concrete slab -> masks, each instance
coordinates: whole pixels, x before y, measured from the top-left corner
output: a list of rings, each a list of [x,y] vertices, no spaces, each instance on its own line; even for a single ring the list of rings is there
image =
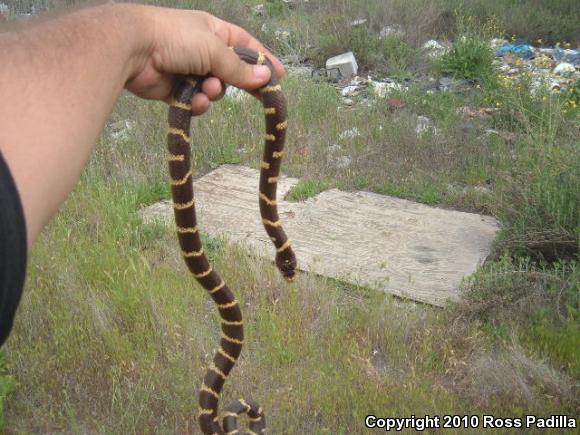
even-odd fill
[[[489,254],[492,242],[499,228],[497,221],[491,217],[431,207],[406,200],[367,192],[347,192],[331,189],[301,203],[291,203],[281,199],[299,180],[294,178],[282,177],[278,187],[279,213],[297,255],[300,270],[380,289],[395,295],[438,306],[459,298],[459,288],[462,278],[473,273]],[[223,235],[234,241],[245,242],[259,254],[273,260],[274,249],[262,226],[258,205],[258,170],[236,165],[225,165],[194,181],[198,219],[201,230],[213,235]],[[161,220],[173,226],[171,201],[164,201],[143,209],[143,221]]]

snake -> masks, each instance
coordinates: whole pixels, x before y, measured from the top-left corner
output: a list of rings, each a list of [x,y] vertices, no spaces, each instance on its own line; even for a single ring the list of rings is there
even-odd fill
[[[218,415],[218,405],[223,386],[241,353],[244,337],[242,314],[239,304],[233,293],[221,277],[211,266],[204,252],[196,219],[191,160],[191,147],[190,126],[192,114],[191,102],[194,95],[201,91],[201,85],[208,76],[186,75],[177,75],[169,103],[167,144],[170,181],[177,236],[184,260],[189,270],[216,304],[221,320],[221,333],[220,346],[205,373],[199,393],[199,405],[198,422],[203,434],[239,434],[237,426],[238,415],[246,414],[249,420],[249,434],[263,434],[266,426],[264,410],[255,401],[240,399],[226,407],[220,426]],[[273,65],[264,53],[246,48],[232,48],[240,59],[249,64],[266,65],[271,71],[271,80],[254,93],[264,108],[266,131],[264,138],[264,151],[260,166],[259,193],[259,208],[263,225],[276,250],[275,263],[284,278],[289,281],[294,281],[297,262],[289,240],[283,229],[278,215],[276,194],[287,129],[287,103]]]

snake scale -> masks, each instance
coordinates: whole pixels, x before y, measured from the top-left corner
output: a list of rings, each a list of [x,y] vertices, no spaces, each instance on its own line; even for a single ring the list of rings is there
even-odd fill
[[[205,77],[188,75],[179,77],[174,88],[168,116],[168,158],[173,204],[178,240],[188,269],[216,303],[221,319],[221,335],[220,346],[205,374],[199,394],[199,424],[204,434],[238,434],[237,417],[245,412],[249,417],[249,434],[264,434],[265,417],[261,407],[252,401],[240,399],[226,408],[221,427],[217,416],[219,398],[225,381],[241,353],[244,335],[241,309],[232,292],[209,263],[204,253],[196,220],[190,151],[191,98],[198,92]],[[259,186],[259,206],[263,224],[277,251],[275,262],[282,275],[290,281],[295,278],[296,258],[280,222],[277,211],[276,192],[287,126],[286,115],[286,102],[273,66],[263,53],[241,48],[234,48],[235,53],[246,63],[267,65],[272,73],[270,82],[258,90],[258,96],[264,107],[266,126],[265,145],[261,168]]]

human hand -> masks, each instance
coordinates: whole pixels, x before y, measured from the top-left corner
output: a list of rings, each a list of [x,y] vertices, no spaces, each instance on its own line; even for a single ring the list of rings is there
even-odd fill
[[[279,78],[284,74],[284,66],[262,44],[243,29],[205,12],[144,6],[139,6],[146,28],[151,36],[139,61],[134,76],[125,84],[128,90],[141,97],[169,102],[175,74],[211,75],[202,85],[201,92],[195,95],[192,101],[192,114],[201,114],[208,109],[210,102],[221,98],[225,90],[224,82],[249,91],[253,90],[267,83],[270,78],[270,72],[267,67],[247,65],[228,47],[244,47],[263,52],[271,61]]]

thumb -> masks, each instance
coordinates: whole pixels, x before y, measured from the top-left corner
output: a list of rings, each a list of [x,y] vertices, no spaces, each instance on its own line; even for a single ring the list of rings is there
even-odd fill
[[[265,65],[251,65],[241,60],[235,52],[224,44],[219,38],[215,37],[210,52],[210,73],[225,82],[241,89],[253,90],[267,83],[272,75],[269,67]]]

